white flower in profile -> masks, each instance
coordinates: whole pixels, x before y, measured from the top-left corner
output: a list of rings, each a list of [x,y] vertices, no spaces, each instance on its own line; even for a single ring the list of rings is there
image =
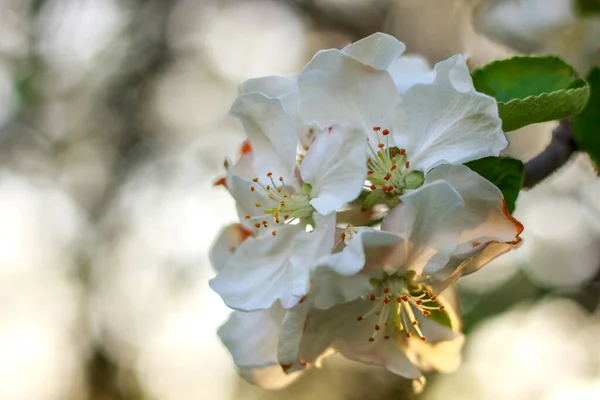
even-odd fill
[[[352,123],[361,127],[368,143],[368,186],[379,195],[395,199],[407,189],[418,188],[423,182],[423,175],[440,164],[459,164],[488,156],[497,156],[508,143],[502,131],[496,101],[491,97],[475,91],[465,59],[459,55],[439,63],[429,73],[422,59],[400,57],[405,48],[403,44],[389,35],[377,33],[350,45],[341,50],[331,49],[318,52],[303,70],[298,79],[300,116],[306,122],[327,126],[338,123]]]
[[[285,314],[285,310],[277,303],[268,309],[254,312],[244,312],[236,311],[232,312],[228,320],[218,331],[218,335],[229,351],[241,376],[249,382],[265,388],[278,388],[286,385],[297,378],[299,374],[286,375],[282,370],[277,359],[277,342]],[[231,224],[221,231],[211,249],[211,261],[217,273],[223,269],[231,256],[244,241],[253,236],[252,232],[240,224]]]
[[[499,189],[464,165],[443,165],[432,170],[421,188],[403,196],[402,203],[390,211],[382,223],[382,230],[364,229],[352,231],[350,240],[347,235],[331,254],[318,259],[307,301],[290,310],[285,320],[279,343],[279,360],[285,370],[295,371],[315,362],[329,347],[333,348],[349,359],[382,366],[394,373],[413,379],[422,379],[422,368],[432,368],[447,371],[457,367],[462,339],[452,316],[453,312],[443,300],[443,291],[461,276],[474,272],[492,259],[519,245],[523,226],[510,215]],[[435,346],[446,351],[435,351]]]
[[[593,65],[600,65],[600,18],[599,14],[584,16],[579,13],[576,0],[487,0],[476,9],[474,16],[475,25],[478,30],[505,45],[522,52],[529,53],[546,53],[555,54],[563,58],[583,74]]]
[[[231,113],[242,121],[252,149],[248,164],[242,171],[238,163],[235,168],[228,159],[225,164],[228,174],[225,184],[235,200],[243,223],[252,229],[255,236],[244,241],[215,278],[210,281],[211,286],[231,308],[244,311],[268,309],[279,300],[285,309],[294,306],[307,292],[311,265],[319,256],[330,253],[333,246],[336,217],[335,212],[357,197],[361,192],[366,174],[365,162],[366,144],[360,131],[349,125],[333,125],[318,135],[297,168],[297,125],[286,111],[281,100],[256,92],[239,95],[232,107]]]

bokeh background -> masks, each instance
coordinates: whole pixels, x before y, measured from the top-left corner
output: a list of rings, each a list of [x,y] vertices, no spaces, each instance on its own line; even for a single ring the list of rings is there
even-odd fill
[[[226,115],[240,83],[251,76],[296,73],[320,48],[339,47],[379,30],[392,34],[407,44],[408,53],[422,53],[432,64],[456,53],[468,53],[473,67],[516,53],[474,30],[471,14],[480,1],[451,0],[0,0],[0,400],[33,400],[352,399],[412,399],[410,383],[382,371],[332,357],[287,389],[267,393],[238,379],[230,357],[216,336],[216,329],[227,318],[228,310],[206,284],[212,273],[207,250],[221,226],[235,220],[234,204],[223,189],[212,187],[226,155],[235,157],[244,135],[239,123]],[[458,284],[467,338],[463,365],[454,375],[430,375],[423,399],[543,399],[600,398],[600,315],[597,310],[600,293],[600,184],[588,159],[580,154],[544,183],[520,195],[515,216],[525,224],[525,245]],[[528,161],[548,144],[554,124],[543,124],[512,133],[506,154]]]

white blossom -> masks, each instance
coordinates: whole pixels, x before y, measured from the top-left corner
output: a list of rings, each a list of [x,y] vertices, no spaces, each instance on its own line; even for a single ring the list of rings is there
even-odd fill
[[[232,114],[240,119],[245,128],[251,147],[251,166],[242,172],[229,161],[225,162],[228,173],[225,184],[236,201],[242,220],[257,236],[244,241],[225,266],[209,284],[231,308],[244,311],[267,309],[279,299],[284,308],[292,307],[307,293],[311,266],[318,257],[329,253],[333,246],[336,212],[358,196],[362,188],[366,174],[364,158],[366,144],[360,132],[349,125],[337,125],[330,127],[316,138],[298,167],[296,157],[297,141],[297,127],[280,100],[257,92],[242,93],[232,105]],[[254,172],[254,178],[246,178]]]
[[[519,245],[522,225],[509,214],[499,189],[466,167],[444,165],[432,170],[422,188],[404,196],[403,201],[384,218],[381,230],[360,228],[349,241],[347,235],[332,253],[319,259],[307,301],[291,310],[285,320],[280,339],[279,360],[287,371],[295,371],[313,363],[331,347],[350,359],[383,366],[392,372],[413,379],[422,379],[421,369],[427,365],[423,359],[432,349],[417,343],[424,340],[428,343],[457,342],[444,345],[448,352],[443,363],[438,357],[436,369],[448,370],[458,365],[456,360],[462,339],[452,321],[452,311],[439,295],[461,276],[473,272],[495,257]]]
[[[422,185],[424,173],[441,164],[459,164],[488,156],[497,156],[508,143],[502,131],[496,101],[491,97],[475,91],[465,60],[462,56],[458,55],[437,64],[432,72],[427,72],[422,62],[400,58],[405,46],[390,36],[379,33],[368,37],[341,50],[330,49],[318,52],[303,70],[298,78],[300,115],[304,121],[325,126],[340,123],[353,123],[361,127],[368,143],[367,159],[370,189],[391,198],[402,195],[406,189],[414,189]],[[400,74],[403,68],[414,73]],[[388,69],[394,73],[395,81]],[[400,92],[397,85],[405,92]]]

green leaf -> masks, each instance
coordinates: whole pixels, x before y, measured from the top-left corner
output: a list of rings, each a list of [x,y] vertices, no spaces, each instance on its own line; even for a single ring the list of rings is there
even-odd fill
[[[600,12],[600,0],[577,0],[577,8],[580,14],[585,15],[595,14],[599,14]]]
[[[473,83],[477,90],[496,98],[504,131],[512,131],[530,124],[562,119],[578,113],[584,108],[589,96],[589,88],[585,80],[576,78],[576,74],[573,68],[557,57],[549,56],[542,57],[516,57],[491,63],[473,72]]]
[[[579,149],[588,153],[597,166],[600,167],[600,68],[594,68],[589,74],[587,78],[591,89],[590,98],[588,103],[584,110],[579,114],[573,117],[572,123],[574,139]]]
[[[523,176],[523,164],[521,161],[507,157],[488,157],[466,163],[469,168],[494,184],[501,190],[511,215],[514,210],[516,201],[520,192]]]

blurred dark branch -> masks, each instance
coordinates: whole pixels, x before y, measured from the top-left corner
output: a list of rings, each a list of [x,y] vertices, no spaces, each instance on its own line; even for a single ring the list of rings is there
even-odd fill
[[[553,132],[552,139],[549,145],[539,154],[524,165],[524,171],[523,188],[527,189],[533,187],[552,174],[564,165],[577,150],[577,146],[574,142],[571,119],[560,120],[559,126]]]
[[[340,31],[349,35],[353,41],[366,37],[373,33],[383,30],[383,25],[391,10],[392,0],[381,0],[373,4],[369,3],[367,12],[357,18],[355,14],[349,14],[345,9],[349,6],[341,6],[327,5],[314,0],[279,0],[297,10],[311,20],[317,29],[328,29]]]

